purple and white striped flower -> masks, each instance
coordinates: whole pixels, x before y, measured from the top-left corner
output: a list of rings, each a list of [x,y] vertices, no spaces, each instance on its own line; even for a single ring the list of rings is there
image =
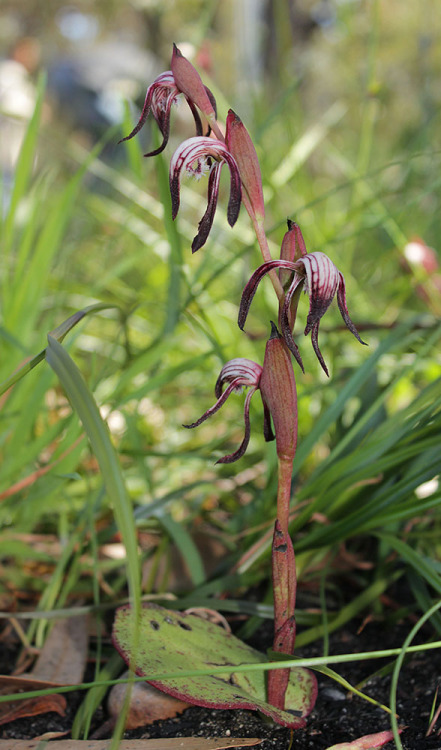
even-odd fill
[[[249,415],[251,398],[259,388],[263,367],[251,360],[243,358],[236,358],[226,363],[220,373],[215,386],[216,403],[211,407],[195,422],[184,426],[190,429],[198,426],[218,411],[233,392],[239,392],[244,388],[250,388],[246,396],[244,406],[244,413],[245,433],[242,443],[234,453],[227,455],[217,461],[217,463],[232,463],[243,456],[248,446],[250,438],[250,420]],[[264,411],[264,436],[267,441],[273,440],[274,436],[272,431],[270,413],[267,405],[262,396]],[[223,390],[225,383],[227,387]]]
[[[314,350],[325,373],[329,374],[318,344],[318,332],[321,319],[328,309],[334,297],[336,296],[339,309],[346,326],[361,344],[366,344],[361,339],[355,326],[349,316],[346,303],[346,297],[344,277],[327,255],[321,252],[313,252],[305,255],[296,261],[282,260],[269,261],[261,265],[252,276],[244,289],[240,306],[238,324],[243,329],[251,303],[259,283],[266,274],[273,269],[285,269],[291,271],[294,275],[292,280],[288,287],[280,313],[280,320],[281,330],[286,343],[303,371],[303,363],[297,346],[293,338],[290,320],[290,310],[294,295],[298,294],[302,288],[309,295],[310,303],[308,316],[304,334],[311,333],[311,339]]]
[[[131,133],[120,141],[120,143],[134,137],[141,129],[145,123],[150,112],[157,123],[163,138],[161,145],[156,149],[145,154],[146,157],[154,156],[162,152],[168,143],[170,131],[170,117],[172,106],[178,103],[181,94],[185,97],[194,118],[197,136],[202,136],[203,132],[202,122],[195,102],[177,86],[173,72],[169,70],[159,75],[147,90],[145,100],[139,121]],[[216,103],[214,97],[208,88],[201,84],[207,99],[211,103],[213,112],[216,112]]]
[[[230,196],[227,211],[227,217],[230,227],[234,225],[238,217],[241,201],[241,179],[236,161],[224,143],[207,137],[193,137],[184,141],[176,150],[171,160],[170,167],[170,187],[172,202],[172,215],[174,220],[179,210],[180,202],[180,180],[183,172],[200,178],[203,174],[208,173],[208,203],[206,211],[198,226],[198,232],[192,243],[192,252],[197,251],[205,244],[212,226],[218,199],[221,169],[224,164],[228,165],[230,172]]]

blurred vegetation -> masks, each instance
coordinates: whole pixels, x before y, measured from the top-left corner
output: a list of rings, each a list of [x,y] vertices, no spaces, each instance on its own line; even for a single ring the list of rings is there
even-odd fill
[[[338,311],[332,308],[321,327],[321,347],[333,377],[328,381],[319,370],[309,339],[297,335],[307,374],[298,374],[300,421],[292,526],[299,567],[299,643],[309,642],[367,609],[390,619],[425,611],[440,594],[440,410],[441,396],[439,236],[440,166],[440,18],[435,2],[391,2],[267,3],[264,40],[259,49],[262,78],[244,89],[237,48],[241,40],[232,3],[137,2],[80,3],[77,7],[100,18],[102,37],[122,28],[138,42],[148,40],[162,69],[168,68],[171,41],[187,41],[199,54],[219,102],[221,119],[233,104],[253,135],[261,163],[268,208],[267,228],[276,255],[289,217],[300,223],[309,250],[325,250],[345,275],[349,311],[370,349],[359,346],[342,326]],[[116,146],[118,138],[129,132],[137,115],[134,104],[126,109],[124,124],[110,131],[94,146],[51,114],[41,77],[36,107],[23,142],[10,195],[5,188],[0,269],[0,382],[46,345],[46,335],[71,314],[99,301],[114,307],[85,317],[62,344],[76,363],[109,426],[136,525],[143,563],[142,594],[184,591],[187,606],[223,594],[222,608],[236,610],[234,599],[256,585],[257,597],[240,611],[269,616],[268,532],[275,518],[275,448],[262,442],[260,404],[253,402],[251,447],[238,465],[214,467],[215,459],[234,449],[242,437],[242,397],[238,395],[198,430],[188,432],[179,426],[194,421],[214,401],[213,386],[224,361],[239,356],[261,361],[275,304],[268,284],[260,287],[244,335],[236,324],[241,289],[259,259],[245,210],[233,230],[228,227],[220,204],[207,246],[192,257],[189,246],[205,204],[204,187],[185,183],[179,220],[171,222],[168,189],[168,162],[174,144],[193,127],[181,112],[174,112],[172,145],[156,160],[142,160],[143,139]],[[3,395],[0,419],[1,484],[0,488],[1,610],[60,608],[80,601],[99,605],[127,595],[125,561],[99,552],[105,543],[118,541],[118,530],[97,461],[55,375],[44,362]],[[26,35],[51,34],[60,3],[5,2],[1,13],[24,14]],[[379,596],[405,574],[407,594],[395,611],[386,609]],[[430,268],[406,255],[406,247],[412,240],[435,249]],[[174,548],[187,561],[187,575],[182,579]],[[200,537],[215,538],[222,550],[202,547]],[[59,550],[39,549],[42,534]],[[28,636],[41,646],[43,625]],[[301,299],[299,320],[306,320],[307,300]]]

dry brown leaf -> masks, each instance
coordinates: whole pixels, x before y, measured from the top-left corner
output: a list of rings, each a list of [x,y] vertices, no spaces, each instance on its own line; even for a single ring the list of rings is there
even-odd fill
[[[88,639],[88,621],[87,614],[75,617],[59,620],[55,623],[47,638],[42,650],[32,671],[33,678],[50,681],[60,684],[77,684],[82,682],[87,659]]]
[[[263,740],[256,738],[239,738],[211,739],[186,737],[177,739],[130,740],[122,741],[119,746],[120,750],[227,750],[231,748],[241,748],[260,744]],[[51,741],[51,750],[109,750],[110,740],[85,741],[73,740]],[[0,750],[37,750],[40,740],[10,740],[6,741],[0,740]]]
[[[86,663],[88,643],[87,616],[80,616],[57,621],[51,631],[31,673],[15,676],[0,676],[0,687],[2,693],[16,692],[50,688],[61,685],[81,683]],[[20,702],[10,701],[0,704],[0,726],[19,718],[54,712],[64,715],[66,707],[66,700],[64,696],[56,694],[42,696],[21,700]]]
[[[125,726],[127,730],[150,724],[155,721],[174,717],[189,707],[189,704],[177,699],[162,692],[147,683],[139,682],[132,685],[129,708]],[[117,684],[112,687],[108,700],[108,712],[115,722],[121,713],[127,689],[127,684]],[[125,679],[128,675],[128,671],[121,676]]]
[[[52,694],[32,698],[18,702],[8,702],[1,704],[0,721],[0,725],[6,724],[20,718],[34,716],[51,712],[55,712],[63,716],[65,715],[66,703],[64,696],[56,694]]]

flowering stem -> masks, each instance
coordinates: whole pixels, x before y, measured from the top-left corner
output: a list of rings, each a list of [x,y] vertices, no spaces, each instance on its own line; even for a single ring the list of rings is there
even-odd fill
[[[296,595],[296,570],[294,550],[288,529],[290,490],[291,492],[292,459],[279,458],[279,469],[277,507],[277,518],[274,531],[272,551],[272,573],[274,597],[274,632],[273,651],[293,654],[296,632],[296,624],[294,615]],[[268,701],[283,710],[285,706],[285,696],[289,681],[290,669],[269,671],[268,676]]]
[[[293,462],[291,458],[286,459],[282,458],[279,458],[278,469],[278,483],[277,506],[277,517],[282,529],[283,533],[288,534],[289,512],[290,497],[291,493],[292,467]]]
[[[272,574],[274,598],[274,632],[273,651],[293,654],[296,632],[296,627],[294,614],[296,594],[296,571],[294,550],[289,534],[289,512],[293,462],[296,451],[298,418],[297,413],[297,389],[290,354],[276,326],[272,323],[271,335],[267,343],[260,381],[262,399],[269,409],[274,427],[278,464],[277,516],[275,524],[272,548]],[[270,670],[268,674],[268,702],[277,707],[283,709],[290,675],[289,669],[282,670]]]
[[[212,130],[215,135],[216,135],[217,139],[224,143],[225,143],[225,137],[223,133],[217,120],[213,119],[214,120],[209,120],[209,123]]]
[[[270,252],[266,235],[263,224],[263,220],[257,218],[254,212],[247,194],[243,190],[242,195],[242,201],[252,221],[256,236],[264,262],[273,260]],[[278,276],[275,270],[269,272],[269,276],[279,301],[279,302],[283,302],[284,296],[284,291]]]

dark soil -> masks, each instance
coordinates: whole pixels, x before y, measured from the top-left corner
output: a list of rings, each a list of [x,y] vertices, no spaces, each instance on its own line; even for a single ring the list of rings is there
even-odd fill
[[[319,691],[316,706],[308,720],[307,729],[295,732],[292,747],[296,750],[324,750],[334,744],[348,742],[361,736],[390,728],[388,716],[384,711],[362,699],[349,694],[331,679],[318,675]],[[214,737],[263,737],[262,750],[287,750],[290,742],[290,730],[268,723],[259,715],[252,712],[206,709],[192,706],[179,717],[127,732],[126,738],[171,738],[183,736]],[[400,677],[398,693],[399,724],[406,727],[401,736],[404,750],[441,750],[440,719],[430,737],[426,736],[437,688],[441,681],[441,651],[437,650],[415,655],[404,664]],[[339,632],[331,637],[330,650],[332,654],[355,652],[401,646],[410,628],[403,626],[390,631],[381,623],[370,622],[358,635],[352,632]],[[0,728],[0,739],[13,738],[29,739],[50,731],[68,731],[82,697],[80,693],[67,694],[68,708],[65,718],[54,714],[17,720]],[[354,685],[367,678],[371,672],[385,665],[373,661],[364,664],[357,662],[343,665],[336,670]],[[363,687],[362,691],[388,706],[391,676],[373,676]],[[106,720],[105,710],[99,709],[92,731],[97,728]],[[301,655],[310,656],[318,652],[312,647],[302,651]],[[391,741],[384,750],[392,750],[396,745]],[[0,663],[9,657],[3,650]]]

